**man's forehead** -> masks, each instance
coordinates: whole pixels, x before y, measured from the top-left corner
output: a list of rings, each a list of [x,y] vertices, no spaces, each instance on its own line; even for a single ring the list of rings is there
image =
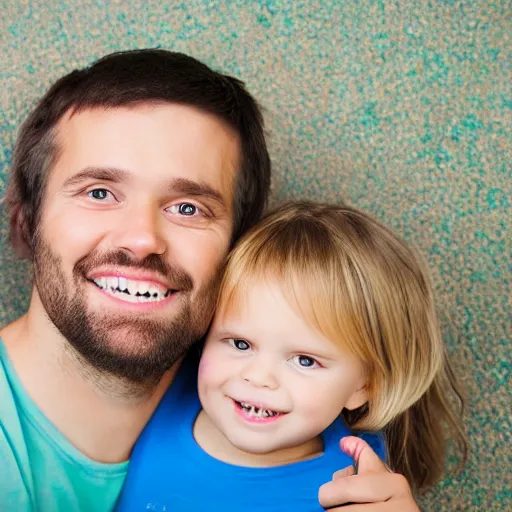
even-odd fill
[[[132,119],[139,124],[144,118],[148,121],[151,119],[171,122],[174,124],[185,123],[189,126],[187,131],[191,134],[199,128],[203,130],[221,134],[239,143],[239,134],[226,120],[219,116],[194,106],[176,103],[162,102],[143,102],[113,107],[96,106],[84,108],[70,108],[62,117],[57,124],[57,133],[67,133],[70,128],[85,129],[94,126],[93,133],[102,127],[110,125],[116,122],[125,123]]]
[[[191,172],[208,175],[212,178],[221,171],[220,179],[224,182],[229,181],[231,186],[240,165],[240,143],[238,134],[225,122],[216,116],[189,106],[165,103],[147,103],[113,108],[93,108],[65,114],[59,123],[55,134],[59,159],[66,159],[70,171],[79,172],[82,167],[91,166],[129,169],[133,166],[144,166],[149,173],[149,166],[175,165]]]

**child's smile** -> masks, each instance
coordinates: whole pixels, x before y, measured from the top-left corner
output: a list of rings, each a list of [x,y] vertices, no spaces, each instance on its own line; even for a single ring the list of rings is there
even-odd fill
[[[287,413],[267,408],[262,405],[255,405],[255,404],[243,401],[239,401],[233,400],[235,406],[235,410],[245,421],[252,422],[259,424],[268,424],[276,421]]]

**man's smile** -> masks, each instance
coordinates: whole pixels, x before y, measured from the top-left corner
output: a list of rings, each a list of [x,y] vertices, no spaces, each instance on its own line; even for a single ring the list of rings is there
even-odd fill
[[[123,302],[139,306],[141,305],[162,306],[168,303],[171,298],[181,291],[175,287],[170,283],[166,282],[164,277],[147,271],[134,269],[128,269],[124,270],[105,270],[92,272],[85,278],[105,295]]]
[[[129,279],[125,277],[107,276],[92,278],[92,282],[99,288],[106,293],[122,300],[133,303],[159,302],[167,298],[177,291],[166,287],[153,281],[146,281]]]

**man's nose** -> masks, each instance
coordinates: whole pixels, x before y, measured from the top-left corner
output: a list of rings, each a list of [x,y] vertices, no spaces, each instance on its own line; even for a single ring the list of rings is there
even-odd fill
[[[141,260],[152,254],[162,254],[166,251],[167,243],[163,234],[163,219],[158,209],[149,205],[128,208],[125,213],[115,231],[113,241],[116,247],[124,250],[130,253],[136,260]]]
[[[256,358],[246,365],[243,370],[242,375],[242,379],[256,387],[266,388],[274,390],[278,388],[278,381],[276,377],[276,369],[274,365],[271,361],[256,357]]]

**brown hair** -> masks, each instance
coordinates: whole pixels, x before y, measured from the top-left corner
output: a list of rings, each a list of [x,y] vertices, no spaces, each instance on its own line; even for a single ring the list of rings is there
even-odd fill
[[[416,254],[384,226],[366,214],[351,207],[318,204],[310,202],[296,202],[281,207],[269,215],[243,238],[229,256],[219,298],[219,310],[234,305],[255,280],[270,278],[279,281],[287,301],[322,335],[353,353],[363,362],[367,378],[368,403],[354,411],[341,411],[345,421],[355,431],[384,431],[390,467],[406,476],[412,487],[418,490],[434,484],[442,475],[446,457],[447,429],[451,431],[463,451],[463,460],[467,458],[467,443],[458,412],[453,407],[451,398],[455,398],[461,410],[464,404],[441,337],[432,290],[426,269]]]
[[[266,145],[262,114],[257,102],[247,91],[242,82],[232,77],[218,73],[192,57],[179,53],[156,49],[143,49],[112,54],[100,59],[87,68],[76,70],[58,80],[38,103],[21,127],[15,146],[6,197],[10,220],[10,236],[12,244],[20,256],[31,257],[31,242],[37,223],[48,174],[54,164],[58,151],[55,140],[55,127],[66,112],[75,113],[96,107],[111,108],[135,105],[139,103],[165,102],[189,105],[217,116],[239,133],[241,144],[241,165],[234,202],[235,222],[233,241],[258,221],[266,205],[270,184],[271,165]]]

